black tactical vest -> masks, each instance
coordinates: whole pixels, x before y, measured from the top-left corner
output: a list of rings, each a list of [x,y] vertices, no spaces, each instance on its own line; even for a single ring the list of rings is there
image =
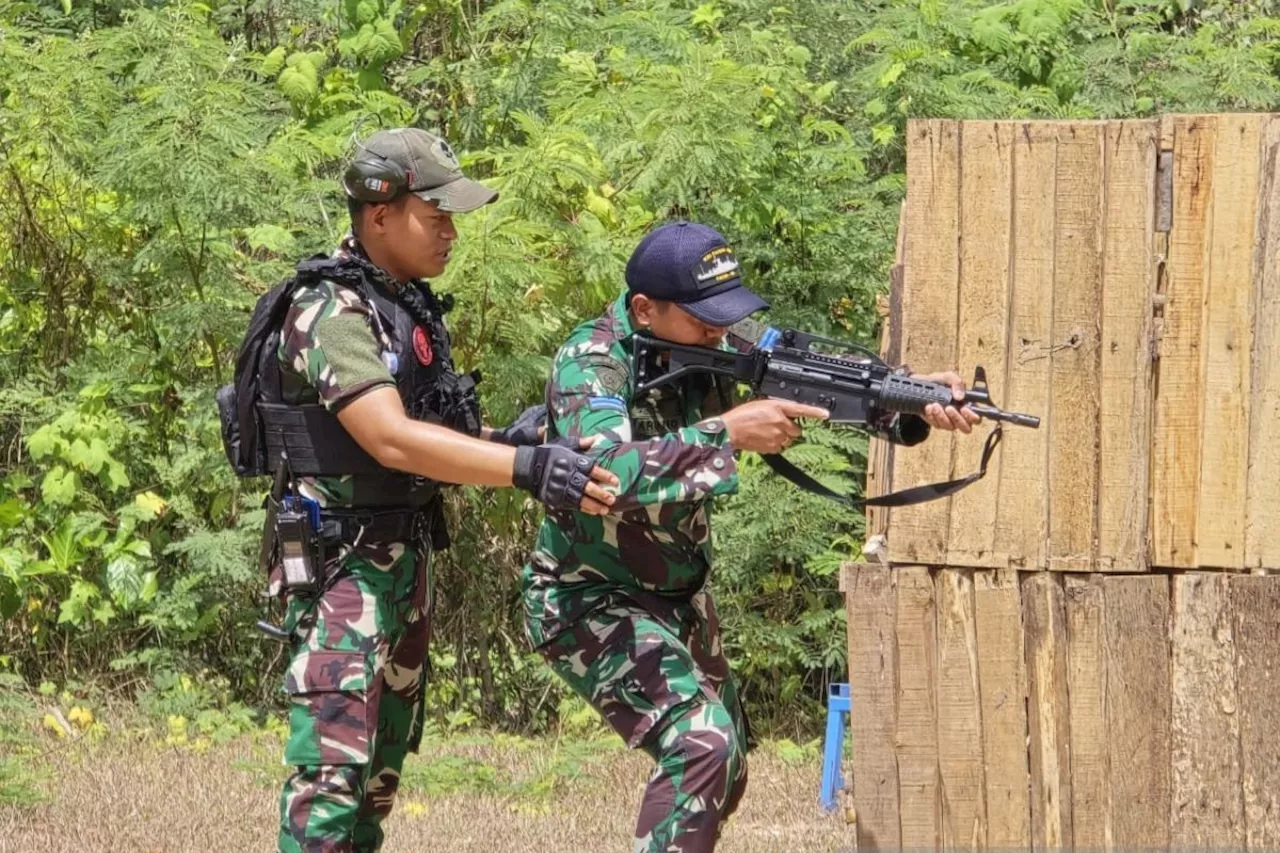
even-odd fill
[[[411,282],[395,297],[377,284],[378,276],[372,265],[360,258],[319,256],[297,265],[298,287],[314,286],[324,279],[355,290],[373,310],[374,335],[390,340],[390,348],[381,355],[394,378],[406,412],[411,419],[434,422],[471,435],[479,435],[481,423],[475,388],[480,374],[459,375],[455,369],[443,316],[452,304],[440,300],[426,287]],[[375,477],[374,487],[361,491],[377,497],[377,506],[423,506],[438,495],[439,484],[426,478],[386,468],[363,450],[323,404],[291,404],[283,400],[278,354],[279,328],[266,341],[258,356],[258,414],[260,418],[267,471],[275,471],[283,451],[295,476],[321,476],[360,475],[364,483]]]

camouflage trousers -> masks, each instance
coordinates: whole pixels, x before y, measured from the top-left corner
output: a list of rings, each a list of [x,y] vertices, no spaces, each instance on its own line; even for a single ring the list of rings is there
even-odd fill
[[[714,849],[723,824],[736,809],[747,784],[747,729],[734,682],[722,650],[716,614],[711,596],[704,591],[687,604],[616,602],[588,614],[538,650],[557,674],[600,713],[631,748],[643,748],[656,762],[641,804],[635,831],[634,853],[708,853]]]
[[[416,751],[421,733],[431,606],[429,553],[413,543],[362,543],[327,564],[327,587],[315,599],[290,599],[285,626],[295,637],[284,686],[290,700],[289,736],[284,749],[284,763],[295,767],[281,793],[278,850],[338,853],[379,850],[383,840],[382,822],[391,811],[406,753]]]

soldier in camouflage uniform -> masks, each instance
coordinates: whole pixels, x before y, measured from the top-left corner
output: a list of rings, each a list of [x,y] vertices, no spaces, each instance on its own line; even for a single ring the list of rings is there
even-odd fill
[[[320,506],[325,545],[323,584],[317,595],[282,594],[279,567],[272,572],[272,590],[284,597],[291,654],[284,683],[291,705],[284,762],[294,768],[280,795],[279,851],[373,851],[379,849],[407,752],[416,750],[421,733],[432,594],[430,552],[447,544],[438,492],[442,483],[524,487],[550,507],[575,508],[588,514],[605,512],[613,498],[601,487],[617,481],[578,452],[580,443],[541,444],[540,430],[529,416],[503,431],[480,427],[478,408],[454,370],[443,315],[447,308],[423,280],[443,273],[456,232],[450,216],[491,202],[496,193],[464,177],[445,141],[421,130],[382,131],[367,140],[345,180],[354,228],[331,259],[311,259],[312,277],[292,295],[275,352],[280,401],[321,420],[335,414],[338,437],[315,428],[308,435],[318,458],[335,445],[365,459],[357,474],[297,476],[294,488]]]
[[[795,418],[826,418],[827,410],[779,400],[759,400],[735,405],[734,389],[702,374],[638,397],[633,391],[629,338],[640,326],[674,343],[749,349],[756,338],[748,316],[767,305],[742,285],[734,253],[713,228],[684,222],[663,226],[643,239],[626,267],[627,290],[601,317],[578,327],[557,354],[547,392],[549,435],[602,437],[590,452],[620,479],[613,515],[594,517],[571,511],[549,511],[523,575],[526,628],[532,642],[556,673],[598,711],[630,747],[644,749],[656,763],[642,802],[635,831],[634,851],[713,851],[723,823],[737,807],[746,783],[747,728],[742,705],[722,648],[714,602],[706,586],[711,563],[709,499],[737,490],[736,452],[778,453],[802,433]],[[871,428],[891,441],[911,445],[925,439],[931,426],[968,432],[978,417],[970,411],[932,406],[923,418],[885,414]],[[954,372],[922,377],[951,384],[959,399],[965,386]]]

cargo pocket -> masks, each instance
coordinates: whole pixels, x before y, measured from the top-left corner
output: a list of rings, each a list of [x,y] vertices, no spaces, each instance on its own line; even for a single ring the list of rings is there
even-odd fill
[[[363,765],[369,763],[371,734],[369,714],[368,680],[364,655],[360,652],[309,650],[299,655],[286,673],[285,688],[290,700],[290,735],[284,750],[284,763],[294,765]]]

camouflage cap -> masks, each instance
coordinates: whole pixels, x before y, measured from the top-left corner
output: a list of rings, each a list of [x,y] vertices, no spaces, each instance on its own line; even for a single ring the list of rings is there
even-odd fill
[[[426,201],[436,201],[442,210],[456,213],[469,212],[496,200],[498,192],[464,176],[456,156],[446,140],[436,135],[417,128],[399,128],[377,132],[361,144],[362,148],[397,165],[408,174],[408,189]]]

